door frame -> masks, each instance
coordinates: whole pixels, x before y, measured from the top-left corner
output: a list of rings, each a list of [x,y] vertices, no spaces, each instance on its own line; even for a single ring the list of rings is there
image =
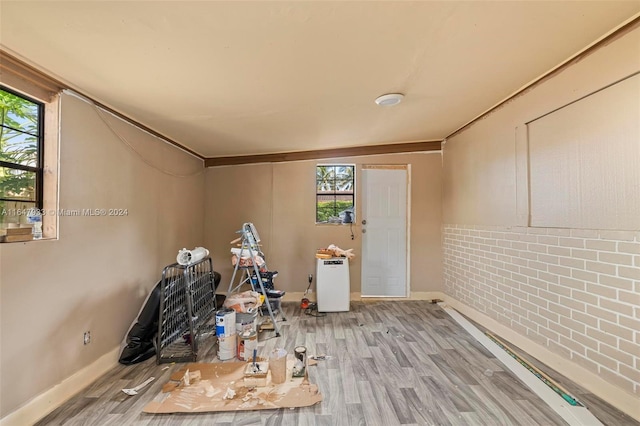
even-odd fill
[[[361,250],[363,257],[361,264],[360,298],[367,298],[406,299],[411,298],[411,237],[411,164],[369,164],[363,163],[358,168],[361,176],[359,180],[361,187],[359,201],[360,208],[358,221],[361,228],[362,226],[361,222],[364,217],[364,204],[363,199],[365,191],[363,175],[365,170],[370,169],[393,169],[406,171],[406,221],[405,225],[406,235],[406,291],[405,296],[386,296],[364,295],[362,290],[363,286],[363,276],[362,268],[365,263],[364,258],[364,253],[363,249],[364,245],[361,240]]]

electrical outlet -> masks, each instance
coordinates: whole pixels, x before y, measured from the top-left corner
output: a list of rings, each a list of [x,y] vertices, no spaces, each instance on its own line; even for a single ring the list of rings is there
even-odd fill
[[[90,331],[85,331],[83,337],[83,344],[86,345],[90,344],[91,342],[91,336]]]

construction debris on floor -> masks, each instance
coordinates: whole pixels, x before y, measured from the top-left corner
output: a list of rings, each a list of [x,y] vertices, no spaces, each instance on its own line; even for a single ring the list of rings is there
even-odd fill
[[[284,382],[276,384],[279,380],[272,380],[273,369],[269,368],[269,362],[262,360],[258,362],[190,363],[172,375],[169,382],[163,386],[163,391],[142,410],[147,413],[183,413],[273,409],[311,406],[320,402],[323,398],[316,385],[308,382],[308,375],[294,378],[293,371],[296,360],[290,354],[286,361],[286,374]]]

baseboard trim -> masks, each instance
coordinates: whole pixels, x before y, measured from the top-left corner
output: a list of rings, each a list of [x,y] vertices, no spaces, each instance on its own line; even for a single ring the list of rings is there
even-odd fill
[[[36,423],[101,376],[117,365],[120,347],[116,347],[89,365],[80,370],[53,387],[41,394],[36,396],[24,405],[1,419],[0,420],[0,426],[22,426]]]
[[[518,333],[484,314],[446,294],[443,297],[444,302],[453,308],[494,333],[517,346],[529,355],[534,357],[562,374],[595,395],[636,420],[640,421],[640,410],[637,397],[626,392],[599,377],[599,376],[567,359],[552,352],[548,349]]]
[[[350,292],[350,301],[364,301],[368,302],[379,301],[396,301],[419,300],[430,300],[437,299],[444,300],[444,292],[432,291],[430,292],[411,292],[409,297],[388,297],[364,296],[359,292]],[[313,302],[317,300],[315,292],[309,293],[305,295],[303,292],[286,292],[282,299],[283,302],[299,302],[304,297]]]

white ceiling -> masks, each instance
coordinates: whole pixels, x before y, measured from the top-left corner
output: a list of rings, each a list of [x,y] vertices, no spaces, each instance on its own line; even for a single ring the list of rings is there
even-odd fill
[[[502,1],[342,2],[146,1],[0,1],[0,46],[83,92],[206,157],[275,153],[440,139],[567,58],[640,11],[640,1]],[[399,91],[406,95],[404,102],[394,107],[377,107],[373,101],[378,95]]]

